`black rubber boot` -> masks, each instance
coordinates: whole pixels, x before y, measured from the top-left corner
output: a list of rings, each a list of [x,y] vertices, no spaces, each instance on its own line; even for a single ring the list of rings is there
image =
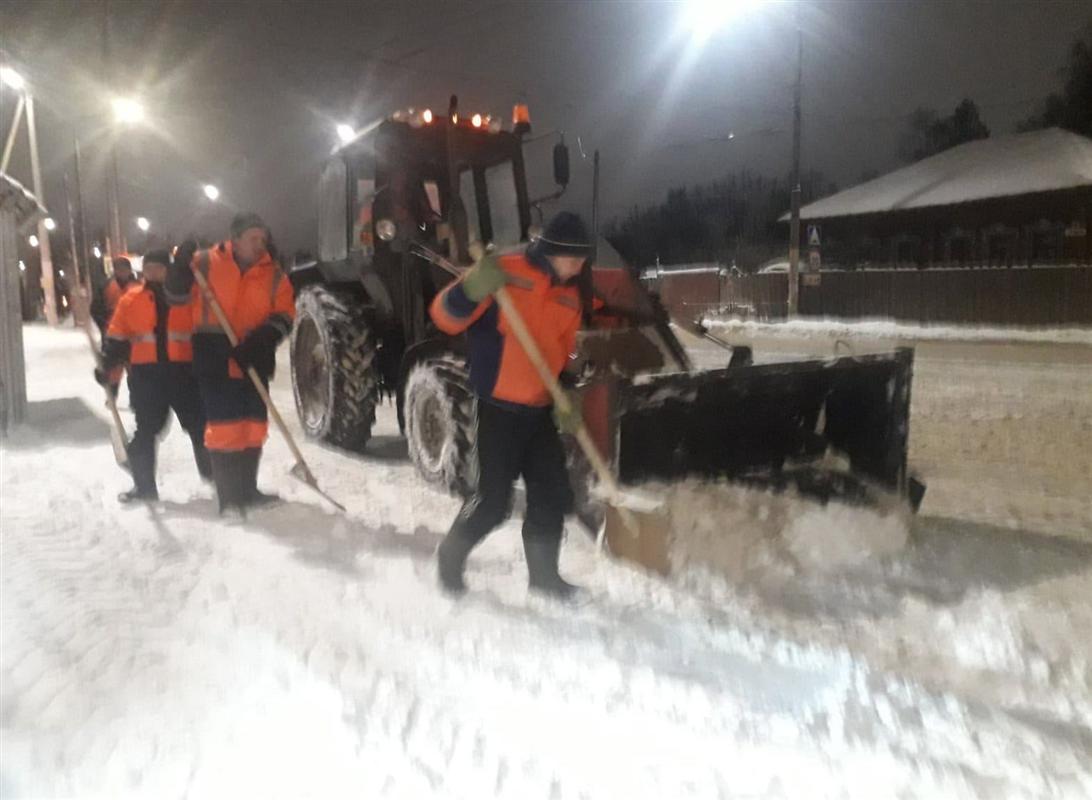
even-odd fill
[[[457,523],[449,532],[440,545],[437,551],[438,569],[439,576],[442,587],[451,594],[460,595],[465,593],[467,589],[464,579],[465,566],[470,553],[477,544],[477,540],[468,538]]]
[[[118,495],[119,502],[126,503],[137,501],[158,500],[158,495],[155,477],[155,440],[147,441],[137,438],[130,443],[127,449],[129,466],[134,482],[133,488]]]
[[[154,488],[150,490],[133,487],[132,489],[119,493],[117,498],[120,503],[125,504],[141,501],[146,502],[156,501],[159,499],[157,490]]]
[[[250,448],[242,452],[245,475],[245,495],[249,504],[255,507],[261,507],[277,503],[281,500],[278,495],[261,492],[256,485],[257,475],[262,452],[262,448]]]
[[[569,599],[579,592],[580,588],[562,579],[558,571],[558,566],[561,542],[560,537],[523,536],[524,548],[528,569],[530,589],[550,595],[560,599]]]
[[[233,509],[245,516],[248,503],[246,492],[246,470],[243,460],[243,453],[231,451],[209,451],[212,475],[216,487],[220,514]]]

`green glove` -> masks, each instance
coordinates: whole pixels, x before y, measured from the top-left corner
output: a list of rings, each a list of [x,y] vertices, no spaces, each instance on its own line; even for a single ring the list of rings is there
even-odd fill
[[[506,284],[508,278],[495,255],[488,254],[481,258],[468,272],[463,279],[462,286],[465,294],[472,302],[481,302]]]
[[[565,395],[568,401],[567,409],[563,410],[559,404],[553,405],[553,418],[558,429],[562,434],[573,435],[583,426],[583,421],[578,398],[574,393],[569,392]]]

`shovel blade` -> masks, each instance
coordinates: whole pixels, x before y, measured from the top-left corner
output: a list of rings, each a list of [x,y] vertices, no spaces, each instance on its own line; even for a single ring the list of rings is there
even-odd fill
[[[669,518],[666,510],[640,511],[608,505],[606,509],[605,530],[606,543],[612,555],[637,564],[661,575],[668,575],[670,571],[670,531]]]
[[[301,461],[298,462],[290,469],[289,474],[306,485],[313,491],[344,513],[347,509],[319,487],[315,478],[305,463]]]

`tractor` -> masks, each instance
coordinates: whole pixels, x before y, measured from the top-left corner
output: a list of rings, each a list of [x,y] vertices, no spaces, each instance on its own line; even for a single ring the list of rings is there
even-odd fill
[[[472,492],[478,479],[475,443],[477,399],[468,385],[464,340],[438,332],[427,314],[430,303],[458,269],[470,267],[473,242],[501,249],[524,246],[534,234],[533,214],[540,205],[528,192],[523,149],[529,122],[525,107],[517,106],[510,129],[487,115],[460,113],[453,97],[446,115],[419,108],[400,111],[358,133],[326,160],[319,182],[317,258],[294,265],[289,274],[297,293],[297,315],[290,341],[292,380],[298,416],[307,435],[353,451],[364,451],[382,398],[393,399],[411,460],[422,478],[461,496]],[[906,467],[912,350],[864,357],[754,365],[747,349],[736,349],[721,370],[695,371],[656,296],[644,288],[637,274],[603,239],[597,239],[596,256],[582,277],[586,324],[571,366],[580,383],[586,424],[623,485],[697,475],[792,487],[817,497],[863,497],[873,488],[920,500]],[[570,181],[568,152],[562,139],[552,152],[556,190],[543,200],[557,199]],[[582,486],[575,485],[588,525],[598,524]],[[582,483],[589,470],[574,453],[574,484]],[[598,298],[603,313],[590,314],[591,298]]]

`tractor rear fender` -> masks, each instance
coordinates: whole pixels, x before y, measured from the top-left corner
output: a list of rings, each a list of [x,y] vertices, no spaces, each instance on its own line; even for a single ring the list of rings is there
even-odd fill
[[[288,276],[296,294],[308,285],[321,284],[334,289],[360,292],[364,297],[363,301],[374,308],[376,316],[389,317],[393,315],[393,303],[387,288],[376,271],[369,265],[359,263],[353,258],[337,261],[320,261],[312,260],[293,266],[289,271]]]

